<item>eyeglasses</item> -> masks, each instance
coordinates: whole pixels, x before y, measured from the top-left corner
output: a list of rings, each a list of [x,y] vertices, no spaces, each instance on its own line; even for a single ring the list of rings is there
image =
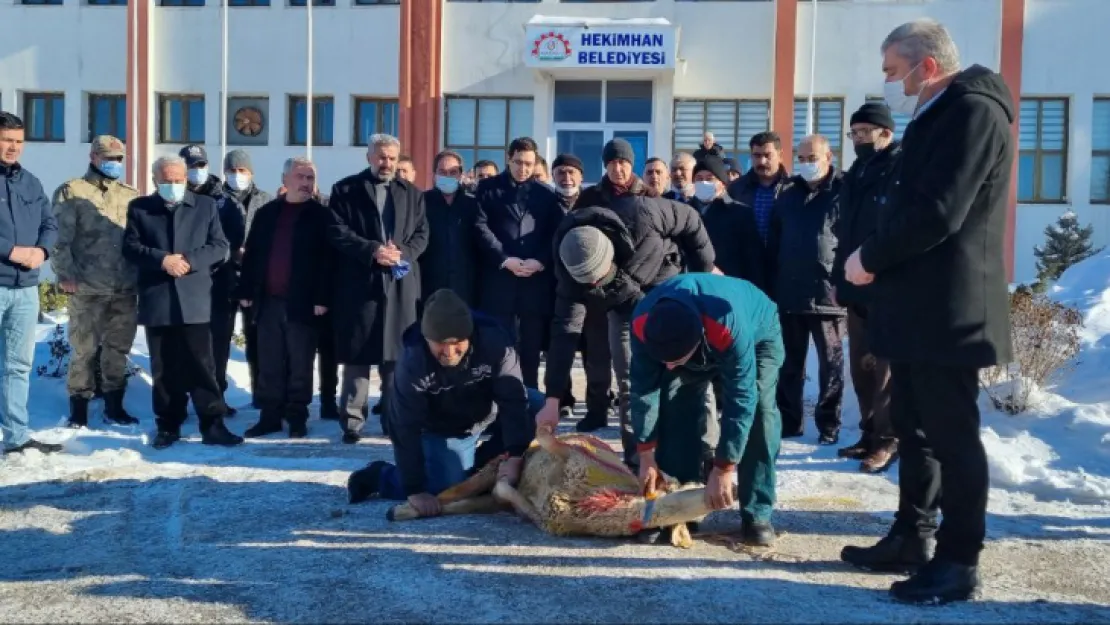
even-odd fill
[[[851,130],[846,133],[846,138],[851,139],[866,139],[876,132],[881,132],[881,128],[872,128],[868,129],[861,129]]]

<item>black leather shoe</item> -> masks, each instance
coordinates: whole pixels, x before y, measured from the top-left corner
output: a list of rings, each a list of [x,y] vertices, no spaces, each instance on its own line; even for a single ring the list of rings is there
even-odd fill
[[[821,432],[817,441],[818,445],[825,446],[834,445],[839,442],[839,432]]]
[[[202,443],[208,445],[233,446],[241,444],[244,440],[243,438],[230,432],[226,427],[222,418],[217,418],[206,428],[202,432]]]
[[[291,422],[289,425],[289,430],[288,434],[289,438],[304,438],[307,436],[308,430],[306,423],[302,422]]]
[[[346,444],[356,444],[361,440],[361,436],[356,432],[344,432],[342,438],[342,442]]]
[[[31,450],[37,450],[44,454],[56,453],[62,451],[63,446],[59,444],[44,443],[30,438],[27,442],[19,446],[5,450],[4,454],[22,453]]]
[[[283,427],[280,421],[269,420],[269,421],[260,420],[244,432],[244,436],[248,438],[256,438],[283,431]]]
[[[842,560],[860,569],[872,572],[895,573],[913,573],[931,560],[935,544],[934,539],[926,539],[913,535],[891,535],[886,536],[876,544],[870,547],[845,546],[840,554]]]
[[[890,589],[890,593],[898,602],[922,605],[941,605],[957,601],[968,601],[977,597],[981,584],[976,566],[969,566],[939,559],[934,559],[922,567],[915,575],[904,581],[895,582]]]
[[[839,449],[837,455],[842,458],[863,459],[870,451],[870,446],[868,436],[863,433],[859,441],[850,446]]]
[[[164,449],[169,447],[179,440],[180,440],[180,433],[175,431],[158,431],[152,443],[152,447],[156,449]]]
[[[776,539],[776,535],[773,526],[767,522],[743,522],[741,529],[741,537],[743,544],[750,546],[761,547],[772,547]]]
[[[575,426],[576,432],[588,433],[593,432],[608,426],[608,413],[587,413],[585,417],[578,422]]]

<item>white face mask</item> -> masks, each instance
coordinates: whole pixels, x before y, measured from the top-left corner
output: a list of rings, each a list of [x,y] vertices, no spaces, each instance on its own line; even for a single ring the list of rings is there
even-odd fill
[[[203,184],[208,179],[208,172],[207,168],[197,168],[193,169],[189,169],[187,173],[187,178],[189,182],[195,185]]]
[[[710,181],[696,181],[694,184],[694,195],[700,200],[704,202],[708,202],[716,198],[716,186],[714,182]]]
[[[808,182],[814,182],[822,177],[819,163],[814,163],[805,162],[798,164],[797,173]]]
[[[894,112],[909,115],[913,115],[917,109],[920,93],[924,86],[923,84],[917,95],[907,95],[905,91],[905,82],[908,77],[913,74],[920,65],[913,67],[901,80],[885,82],[883,86],[884,92],[884,99],[889,108]]]
[[[555,188],[560,194],[566,197],[572,197],[578,194],[580,189],[578,185],[568,187],[558,186],[558,184]]]
[[[249,188],[251,181],[251,177],[249,174],[239,173],[231,173],[227,175],[227,181],[230,188],[236,191],[243,191]]]

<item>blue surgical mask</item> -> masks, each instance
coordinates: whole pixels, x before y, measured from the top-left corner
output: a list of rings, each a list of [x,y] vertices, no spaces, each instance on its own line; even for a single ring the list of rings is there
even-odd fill
[[[189,182],[195,185],[203,184],[208,178],[208,168],[200,168],[196,169],[188,169],[187,176]]]
[[[435,175],[435,185],[438,190],[445,194],[449,195],[457,192],[460,184],[459,179],[451,176]]]
[[[107,160],[103,160],[97,168],[105,177],[115,180],[119,178],[123,173],[123,166],[122,162]]]
[[[798,164],[797,173],[808,182],[813,182],[817,180],[821,177],[821,174],[818,163],[810,163],[806,162]]]
[[[158,193],[166,202],[174,204],[180,203],[184,198],[187,186],[183,183],[158,183],[157,187]]]

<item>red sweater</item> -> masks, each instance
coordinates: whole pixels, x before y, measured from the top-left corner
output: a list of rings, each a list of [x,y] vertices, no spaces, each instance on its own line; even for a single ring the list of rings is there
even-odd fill
[[[292,204],[284,201],[281,212],[277,220],[270,251],[266,281],[266,291],[269,296],[284,297],[288,294],[293,248],[293,240],[295,225],[304,204]]]

